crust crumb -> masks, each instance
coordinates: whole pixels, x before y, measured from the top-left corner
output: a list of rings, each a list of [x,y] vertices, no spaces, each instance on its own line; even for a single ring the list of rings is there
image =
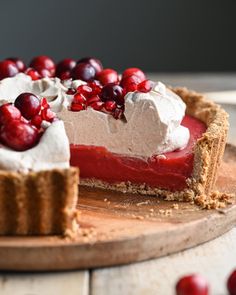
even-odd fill
[[[179,208],[179,204],[175,203],[172,205],[172,207],[174,210],[178,210]]]
[[[202,195],[196,196],[195,201],[195,203],[203,209],[220,209],[224,208],[228,205],[233,203],[233,200],[234,194],[232,194],[222,193],[218,191],[214,191],[209,195]]]
[[[167,216],[173,215],[172,214],[172,209],[168,209],[164,210],[165,209],[161,209],[157,211],[162,215]]]

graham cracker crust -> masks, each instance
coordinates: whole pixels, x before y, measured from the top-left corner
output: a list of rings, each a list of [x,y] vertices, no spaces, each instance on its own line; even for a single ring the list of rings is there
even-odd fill
[[[76,210],[76,206],[78,199],[78,168],[70,168],[68,169],[58,169],[36,172],[32,172],[25,174],[16,172],[0,171],[0,235],[52,235],[56,234],[63,235],[72,235],[76,232],[78,227],[76,219],[77,214]]]
[[[185,88],[170,88],[170,89],[180,96],[187,106],[186,113],[200,120],[206,124],[207,128],[206,132],[197,141],[194,148],[194,166],[192,176],[191,178],[187,180],[187,188],[181,191],[171,192],[173,191],[150,187],[145,184],[140,185],[131,183],[129,181],[115,184],[111,184],[97,179],[81,179],[81,185],[113,190],[119,191],[125,193],[130,193],[161,196],[168,200],[189,201],[198,201],[202,206],[204,202],[199,202],[199,198],[196,199],[197,196],[210,196],[214,188],[217,176],[217,173],[224,153],[229,125],[228,120],[228,115],[220,106],[209,100],[203,95]],[[221,194],[214,194],[214,200],[216,196]],[[205,199],[209,201],[209,197]]]

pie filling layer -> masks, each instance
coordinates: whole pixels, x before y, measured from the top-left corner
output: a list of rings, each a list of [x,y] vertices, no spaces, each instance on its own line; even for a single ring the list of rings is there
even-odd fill
[[[188,145],[184,149],[166,153],[162,155],[156,156],[154,155],[148,159],[126,156],[109,152],[105,147],[97,146],[76,145],[72,144],[70,145],[71,155],[71,165],[76,166],[80,168],[80,174],[81,178],[93,178],[113,184],[130,181],[133,184],[145,184],[151,187],[156,187],[173,191],[181,190],[187,187],[186,180],[192,175],[194,157],[193,148],[198,138],[200,138],[206,130],[206,125],[199,120],[190,116],[186,115],[183,120],[181,125],[187,127],[190,131],[190,137]]]

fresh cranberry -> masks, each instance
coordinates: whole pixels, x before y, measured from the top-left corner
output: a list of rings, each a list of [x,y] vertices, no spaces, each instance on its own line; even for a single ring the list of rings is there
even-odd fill
[[[84,104],[86,103],[86,98],[82,95],[84,94],[76,93],[74,96],[73,103]]]
[[[134,89],[136,87],[135,91],[137,88],[136,86],[142,82],[140,78],[137,76],[133,75],[131,76],[123,77],[120,83],[120,85],[124,88],[126,88],[126,90],[130,90],[126,92],[131,92],[131,89]]]
[[[85,96],[86,98],[91,96],[93,93],[93,89],[87,85],[81,85],[77,88],[77,92]]]
[[[42,109],[41,112],[41,116],[42,120],[49,121],[47,122],[51,122],[53,121],[55,117],[55,113],[50,110],[52,109],[48,108],[44,108],[46,109]]]
[[[81,111],[85,109],[85,106],[82,104],[74,103],[72,102],[70,109],[71,111],[76,112]]]
[[[234,270],[230,275],[227,281],[227,288],[230,295],[236,295],[236,270]]]
[[[31,148],[36,145],[36,144],[38,140],[38,133],[37,129],[36,129],[29,124],[21,121],[15,120],[11,121],[9,121],[8,124],[4,125],[3,126],[0,132],[0,138],[3,143],[4,144],[10,148],[11,148],[18,151],[23,151]]]
[[[5,60],[0,62],[0,80],[1,80],[8,77],[12,77],[19,73],[19,71],[16,65],[13,61],[9,60]]]
[[[88,86],[92,88],[92,95],[99,95],[101,92],[102,87],[95,81],[91,82],[90,83],[89,81]]]
[[[111,69],[105,69],[103,70],[97,75],[97,79],[103,84],[101,85],[105,85],[109,83],[118,83],[119,79],[118,77],[118,73],[115,70]]]
[[[145,93],[150,92],[153,86],[153,82],[149,80],[145,80],[143,81],[137,85],[137,89],[139,92],[143,92]]]
[[[28,68],[25,72],[26,75],[30,76],[33,81],[37,80],[41,78],[38,72],[39,71],[34,70],[36,69]]]
[[[39,72],[41,69],[45,69],[49,71],[53,77],[55,73],[55,64],[53,60],[47,56],[38,56],[34,58],[33,58],[31,62],[30,63],[30,67],[34,68],[35,69]]]
[[[94,67],[89,64],[85,63],[79,63],[81,64],[77,64],[75,68],[72,71],[72,77],[73,79],[77,79],[85,81],[90,81],[94,80],[96,72],[95,71]]]
[[[24,72],[26,68],[25,64],[24,63],[21,59],[15,57],[11,57],[6,59],[7,60],[9,60],[15,63],[16,67],[17,67],[19,72]]]
[[[46,98],[44,96],[41,100],[41,105],[42,109],[45,109],[50,107],[48,103]]]
[[[144,75],[143,71],[138,68],[129,68],[127,69],[123,72],[122,77],[123,78],[135,75],[135,76],[139,77],[141,81],[145,80],[146,78],[145,73]]]
[[[39,113],[41,108],[41,105],[39,100],[34,94],[30,93],[22,93],[16,98],[15,103],[14,102],[16,108],[18,108],[21,112],[22,116],[29,120]]]
[[[39,115],[37,115],[33,117],[30,122],[32,125],[38,128],[40,128],[43,120],[42,121],[42,117]]]
[[[20,120],[21,118],[21,114],[19,110],[13,105],[9,103],[0,106],[0,124],[6,124],[8,121],[13,120]]]
[[[76,89],[72,88],[68,88],[67,92],[66,93],[66,94],[71,95],[73,95],[77,92]]]
[[[90,106],[91,107],[95,110],[99,111],[103,109],[104,105],[104,103],[100,101],[98,101],[91,103]]]
[[[49,78],[53,77],[53,76],[52,72],[47,69],[43,68],[37,70],[39,75],[40,75],[41,78],[44,78],[49,77]]]
[[[202,276],[198,275],[190,275],[184,277],[179,280],[176,286],[176,294],[179,295],[208,295],[209,293],[209,289],[207,281]]]
[[[103,67],[101,61],[95,58],[89,57],[85,57],[87,58],[83,58],[79,60],[78,60],[77,64],[84,63],[90,64],[95,70],[96,74],[96,75],[100,73],[103,69]]]
[[[117,106],[116,102],[114,101],[106,101],[104,106],[106,110],[106,111],[111,112],[115,110]]]
[[[111,83],[106,85],[102,88],[101,97],[102,101],[108,101],[113,100],[119,104],[123,104],[124,102],[124,98],[123,91],[122,87],[114,83]]]
[[[68,58],[66,58],[58,63],[56,67],[56,76],[63,80],[65,80],[71,78],[71,73],[72,69],[76,66],[76,61],[72,59]]]

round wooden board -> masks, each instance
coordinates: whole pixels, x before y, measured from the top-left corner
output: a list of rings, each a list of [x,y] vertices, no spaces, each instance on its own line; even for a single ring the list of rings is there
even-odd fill
[[[80,221],[80,228],[78,238],[74,241],[63,239],[59,237],[0,237],[0,270],[23,271],[62,270],[90,268],[129,263],[162,256],[188,248],[210,240],[226,232],[236,224],[236,203],[222,210],[201,210],[197,206],[186,203],[178,203],[178,209],[173,209],[175,202],[164,201],[159,198],[148,196],[130,195],[100,190],[81,188],[79,206],[81,212]],[[236,193],[236,147],[228,145],[217,183],[217,187],[222,191],[230,193]]]

